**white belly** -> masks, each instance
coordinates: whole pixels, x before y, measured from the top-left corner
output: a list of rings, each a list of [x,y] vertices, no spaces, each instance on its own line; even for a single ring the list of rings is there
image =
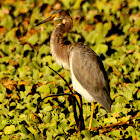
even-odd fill
[[[89,102],[95,102],[95,99],[88,93],[86,89],[84,89],[80,83],[79,83],[74,74],[72,69],[72,65],[70,61],[70,70],[72,79],[72,83],[74,90],[78,92],[82,97],[83,95],[83,98]]]

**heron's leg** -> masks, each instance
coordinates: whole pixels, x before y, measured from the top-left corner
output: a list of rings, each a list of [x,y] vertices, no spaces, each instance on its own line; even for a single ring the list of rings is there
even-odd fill
[[[88,129],[90,130],[92,125],[93,115],[95,107],[94,103],[92,101],[91,106],[91,115],[90,119],[89,128]]]
[[[79,119],[79,123],[80,131],[84,130],[85,128],[84,120],[83,115],[83,109],[82,100],[82,96],[81,95],[79,96],[80,100],[80,104],[79,113],[80,111]]]
[[[80,104],[79,109],[79,128],[77,128],[81,131],[85,129],[85,127],[83,115],[83,109],[82,100],[82,96],[78,93],[76,91],[76,96],[77,94],[80,100],[80,103],[79,106]]]

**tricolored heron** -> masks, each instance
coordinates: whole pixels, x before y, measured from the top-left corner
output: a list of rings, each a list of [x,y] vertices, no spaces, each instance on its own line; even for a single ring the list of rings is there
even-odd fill
[[[78,92],[80,94],[88,101],[92,103],[92,113],[90,121],[89,129],[91,128],[92,120],[93,116],[94,106],[93,102],[98,102],[109,112],[111,111],[111,107],[110,90],[107,74],[106,73],[102,62],[99,57],[92,49],[87,46],[80,43],[71,44],[69,45],[65,45],[63,41],[63,34],[71,29],[73,25],[73,21],[68,12],[65,11],[61,9],[55,10],[57,11],[52,12],[51,16],[46,19],[38,24],[37,25],[53,20],[58,20],[62,21],[58,24],[57,24],[53,31],[51,35],[50,44],[50,48],[52,55],[57,62],[57,63],[70,70],[71,75],[72,79],[72,83],[74,90]]]

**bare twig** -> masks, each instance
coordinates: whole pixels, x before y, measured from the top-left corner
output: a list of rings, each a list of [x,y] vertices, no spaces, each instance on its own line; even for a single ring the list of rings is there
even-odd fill
[[[115,129],[119,126],[121,126],[125,124],[127,125],[131,125],[132,124],[127,124],[128,121],[129,123],[129,121],[137,118],[140,117],[140,114],[137,115],[128,119],[127,121],[121,122],[116,123],[108,125],[101,127],[99,127],[91,128],[92,132],[93,131],[99,130],[101,132],[99,133],[103,133],[113,130],[111,129]]]

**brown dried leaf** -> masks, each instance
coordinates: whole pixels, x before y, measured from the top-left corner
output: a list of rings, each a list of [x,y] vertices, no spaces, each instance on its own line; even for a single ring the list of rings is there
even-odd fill
[[[14,4],[15,2],[15,0],[5,0],[4,3],[7,4]]]
[[[4,87],[5,87],[11,91],[13,91],[15,88],[17,83],[15,82],[17,81],[12,80],[11,81],[9,77],[5,77],[1,79],[1,81]]]
[[[84,28],[85,31],[88,32],[92,30],[93,30],[94,26],[93,28],[93,25],[85,25]]]
[[[24,85],[28,86],[30,84],[26,81],[19,81],[18,85]]]
[[[2,26],[0,26],[0,35],[3,36],[4,36],[5,32],[6,32],[6,28]]]
[[[23,22],[24,27],[27,28],[28,28],[29,22],[30,19],[28,18],[26,18]]]
[[[10,13],[10,10],[8,9],[3,9],[2,11],[3,15],[4,13],[5,15]]]
[[[18,62],[14,60],[9,59],[11,60],[9,60],[10,65],[15,66],[19,65],[18,64]]]

